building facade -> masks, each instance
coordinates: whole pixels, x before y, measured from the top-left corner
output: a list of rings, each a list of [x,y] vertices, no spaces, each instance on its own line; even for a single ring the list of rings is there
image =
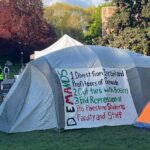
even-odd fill
[[[116,9],[116,7],[112,6],[108,6],[110,7],[103,7],[102,10],[102,36],[104,36],[109,33],[108,29],[107,28],[107,24],[109,16],[110,17],[115,13]]]

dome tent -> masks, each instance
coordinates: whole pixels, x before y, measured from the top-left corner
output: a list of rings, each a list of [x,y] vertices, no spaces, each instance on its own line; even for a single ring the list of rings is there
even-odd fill
[[[36,59],[40,57],[48,54],[55,51],[59,50],[63,48],[71,47],[72,46],[83,45],[83,44],[72,38],[66,34],[64,35],[57,41],[53,44],[47,48],[41,51],[35,51],[33,55],[31,55],[32,59]]]
[[[150,129],[150,102],[148,102],[142,111],[140,115],[136,120],[135,126],[139,128],[143,128]]]
[[[116,123],[112,122],[111,126],[112,125],[116,125],[133,124],[137,116],[136,111],[140,112],[143,107],[147,102],[150,97],[148,80],[150,82],[150,78],[148,75],[150,71],[150,58],[146,56],[141,55],[131,54],[122,50],[107,47],[93,46],[74,46],[57,51],[44,56],[29,63],[24,71],[19,78],[15,83],[9,92],[5,100],[2,104],[0,108],[0,130],[8,133],[29,131],[36,130],[53,129],[51,128],[64,129],[65,127],[65,113],[63,95],[62,91],[62,87],[58,76],[56,73],[56,68],[71,68],[75,69],[78,68],[82,69],[87,68],[99,68],[103,67],[110,68],[121,68],[125,69],[130,88],[133,101],[128,101],[129,105],[133,106],[135,103],[136,110],[132,107],[133,111],[131,109],[127,114],[128,118],[132,117],[130,122]],[[107,122],[100,121],[100,126],[104,125],[108,125]],[[104,109],[106,107],[99,107]],[[94,125],[91,127],[95,127]]]

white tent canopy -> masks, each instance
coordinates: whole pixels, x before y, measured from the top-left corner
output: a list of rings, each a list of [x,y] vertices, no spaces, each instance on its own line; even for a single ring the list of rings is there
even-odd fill
[[[59,50],[63,48],[71,47],[72,46],[83,45],[83,44],[74,39],[69,36],[65,34],[66,35],[64,35],[56,42],[47,48],[41,51],[35,51],[33,55],[32,54],[33,59],[36,59],[40,57],[48,54],[55,51]]]

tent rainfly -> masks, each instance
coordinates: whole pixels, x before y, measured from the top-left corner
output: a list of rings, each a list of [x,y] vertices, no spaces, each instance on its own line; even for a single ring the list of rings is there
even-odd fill
[[[30,59],[36,59],[40,57],[48,54],[55,51],[65,48],[73,46],[82,45],[83,45],[83,44],[72,38],[66,34],[64,35],[56,42],[47,48],[41,51],[35,51],[33,55],[29,56],[32,58]]]
[[[33,130],[58,129],[68,129],[87,128],[98,127],[108,125],[113,126],[134,124],[137,117],[137,113],[141,111],[150,98],[150,84],[148,84],[150,81],[150,57],[119,49],[97,46],[75,46],[66,48],[56,51],[30,62],[11,88],[0,108],[0,130],[8,133],[32,131]]]
[[[145,128],[150,129],[150,102],[148,102],[146,106],[144,108],[142,112],[139,117],[138,117],[136,121],[135,126],[141,128]]]

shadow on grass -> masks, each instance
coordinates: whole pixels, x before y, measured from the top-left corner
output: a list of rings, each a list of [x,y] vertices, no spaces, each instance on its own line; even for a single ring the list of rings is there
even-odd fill
[[[150,147],[149,138],[150,140],[150,133],[148,130],[140,129],[136,128],[132,126],[120,126],[116,127],[106,127],[87,129],[82,129],[65,131],[60,133],[52,130],[38,131],[29,132],[23,133],[7,134],[0,132],[0,149],[5,150],[100,150],[98,149],[105,150],[119,150],[117,149],[124,150],[130,149],[133,150],[138,150],[149,149]]]

